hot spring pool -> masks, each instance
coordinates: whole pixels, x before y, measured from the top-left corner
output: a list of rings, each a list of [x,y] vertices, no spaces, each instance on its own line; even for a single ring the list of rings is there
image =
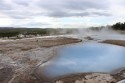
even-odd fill
[[[79,44],[68,46],[70,47],[65,47],[61,48],[57,54],[57,56],[52,59],[48,62],[45,63],[41,65],[36,69],[36,73],[39,78],[46,81],[47,80],[54,79],[61,76],[72,74],[88,72],[111,72],[120,68],[121,68],[125,67],[125,48],[120,46],[112,45],[108,44],[96,43],[82,43],[84,44]]]

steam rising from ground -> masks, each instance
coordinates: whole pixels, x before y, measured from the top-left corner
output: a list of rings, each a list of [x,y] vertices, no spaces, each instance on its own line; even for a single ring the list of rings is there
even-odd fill
[[[93,28],[80,28],[72,31],[72,36],[75,36],[81,39],[84,39],[86,37],[91,37],[95,39],[102,39],[100,40],[109,39],[121,39],[119,40],[125,39],[124,35],[123,35],[116,31],[107,26],[107,27]]]
[[[82,36],[86,36],[99,35],[106,35],[106,34],[110,35],[111,33],[114,34],[119,34],[117,32],[113,30],[108,28],[109,27],[102,27],[104,28],[96,29],[92,28],[84,29],[78,29],[77,34]]]

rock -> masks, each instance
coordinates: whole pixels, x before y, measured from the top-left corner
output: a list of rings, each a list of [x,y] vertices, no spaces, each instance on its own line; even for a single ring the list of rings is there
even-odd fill
[[[56,81],[56,83],[63,83],[63,81],[59,80],[60,81]]]
[[[123,80],[122,80],[116,83],[125,83],[125,79]]]
[[[104,74],[94,73],[90,75],[86,75],[85,78],[86,78],[85,82],[88,83],[107,83],[114,82],[116,80],[114,79],[113,78],[111,75],[107,74]]]
[[[84,38],[88,40],[92,40],[95,39],[89,36],[88,36]]]
[[[93,79],[92,79],[88,79],[90,80],[85,80],[85,83],[102,83],[97,80]]]
[[[125,72],[123,72],[123,77],[125,77]]]
[[[8,82],[12,77],[13,73],[12,68],[1,68],[0,71],[0,83],[8,83]]]
[[[84,83],[84,80],[76,80],[75,83]]]

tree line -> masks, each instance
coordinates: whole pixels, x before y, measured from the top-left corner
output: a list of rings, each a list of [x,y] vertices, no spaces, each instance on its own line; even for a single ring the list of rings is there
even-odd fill
[[[104,28],[107,29],[120,30],[125,30],[125,22],[121,23],[122,22],[117,22],[119,23],[116,23],[112,25],[103,26],[95,27],[90,27],[89,29],[97,31],[104,29]]]
[[[22,36],[23,34],[24,38],[31,36],[38,36],[53,35],[57,35],[68,34],[72,33],[74,29],[68,29],[64,28],[66,29],[60,28],[56,29],[48,28],[44,29],[46,28],[42,29],[44,28],[11,28],[3,27],[5,28],[0,27],[0,38],[6,38],[4,37],[11,38],[13,37],[17,39],[18,37],[19,39],[21,34]]]
[[[0,38],[4,38],[5,37],[10,38],[15,37],[16,38],[20,38],[20,35],[23,35],[25,37],[29,37],[29,35],[36,36],[52,35],[69,34],[70,34],[75,31],[77,31],[77,28],[74,29],[70,28],[72,29],[68,29],[64,28],[66,29],[60,28],[56,29],[48,28],[44,29],[38,28],[20,28],[6,27],[0,27]],[[118,22],[118,23],[111,25],[109,25],[108,28],[111,28],[115,30],[125,30],[125,21],[124,23]],[[103,29],[106,28],[107,28],[107,26],[103,26],[99,27],[90,27],[89,29],[98,31]]]
[[[26,37],[30,35],[35,35],[33,36],[41,35],[45,35],[49,34],[48,30],[47,29],[33,28],[0,28],[0,38],[9,37],[7,38],[13,37],[17,37],[18,39],[19,35],[24,35],[22,36]]]
[[[125,30],[125,22],[123,23],[119,22],[113,25],[112,26],[113,29],[116,30]]]

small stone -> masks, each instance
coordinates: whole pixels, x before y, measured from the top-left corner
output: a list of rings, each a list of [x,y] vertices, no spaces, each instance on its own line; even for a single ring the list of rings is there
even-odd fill
[[[63,83],[63,81],[59,80],[60,81],[56,81],[56,83]]]
[[[84,83],[84,81],[80,80],[76,80],[75,83]]]

